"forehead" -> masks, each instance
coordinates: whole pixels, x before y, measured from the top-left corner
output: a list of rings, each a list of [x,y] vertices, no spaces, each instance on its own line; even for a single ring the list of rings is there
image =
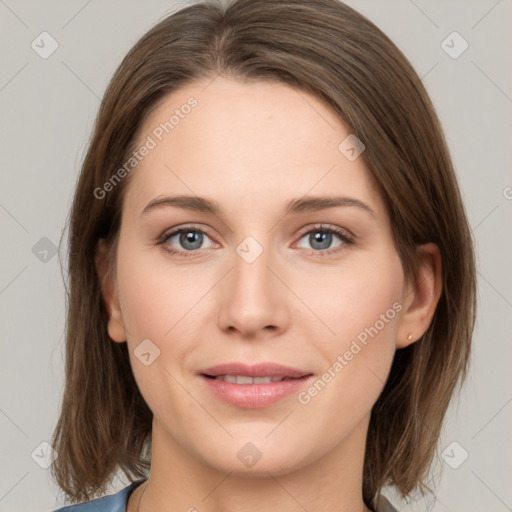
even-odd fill
[[[373,197],[374,202],[379,202],[377,188],[361,157],[351,162],[340,149],[340,144],[351,134],[332,109],[316,97],[280,83],[258,81],[244,82],[218,77],[212,81],[195,82],[166,96],[153,111],[140,128],[137,148],[150,141],[152,147],[136,166],[125,201],[136,202],[138,211],[145,206],[139,203],[146,202],[161,194],[176,192],[191,194],[216,196],[221,201],[225,199],[243,198],[257,206],[259,202],[312,194],[340,194]]]

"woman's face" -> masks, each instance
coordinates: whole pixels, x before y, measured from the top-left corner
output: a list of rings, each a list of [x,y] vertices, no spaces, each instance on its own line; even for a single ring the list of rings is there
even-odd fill
[[[143,396],[154,415],[153,438],[176,450],[180,449],[210,467],[225,471],[280,474],[344,451],[354,439],[365,439],[370,412],[386,381],[397,343],[397,336],[408,299],[401,262],[393,244],[390,221],[382,199],[349,131],[329,108],[316,98],[282,84],[261,82],[245,83],[221,78],[184,87],[169,96],[148,116],[139,134],[138,154],[124,201],[117,257],[117,293],[110,305],[114,311],[118,300],[120,312],[116,321],[109,321],[109,332],[114,341],[127,341],[134,375]],[[283,377],[287,370],[271,370],[270,363],[292,368],[305,377],[280,382],[232,383],[204,376],[208,373]],[[249,368],[210,370],[216,365],[242,363]],[[324,198],[343,198],[338,205],[322,203]],[[171,203],[169,198],[188,196],[189,200]],[[205,200],[217,210],[208,211]]]

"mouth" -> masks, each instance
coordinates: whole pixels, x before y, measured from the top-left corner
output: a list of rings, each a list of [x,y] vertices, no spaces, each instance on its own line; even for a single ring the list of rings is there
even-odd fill
[[[251,366],[241,363],[228,363],[201,370],[197,374],[206,387],[214,396],[231,405],[240,408],[263,408],[275,404],[291,394],[298,392],[307,385],[313,376],[310,372],[273,363],[264,363]]]
[[[247,385],[248,384],[267,384],[275,382],[294,380],[302,379],[307,376],[299,377],[272,376],[262,377],[253,377],[245,375],[222,375],[214,376],[205,374],[201,374],[205,377],[215,380],[221,380],[225,382],[229,382],[235,384]]]
[[[213,378],[221,377],[222,378],[234,378],[239,379],[239,384],[252,383],[254,381],[248,381],[249,378],[253,379],[264,378],[273,378],[277,380],[300,378],[312,373],[295,368],[282,365],[277,363],[269,362],[260,363],[253,365],[246,364],[241,362],[230,362],[199,370],[198,374]],[[227,381],[232,382],[232,380]]]

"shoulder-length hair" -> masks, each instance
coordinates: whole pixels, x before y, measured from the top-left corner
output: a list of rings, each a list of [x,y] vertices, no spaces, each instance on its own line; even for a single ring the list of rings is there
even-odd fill
[[[58,455],[52,466],[52,475],[71,502],[87,500],[104,493],[118,469],[133,479],[147,475],[150,463],[152,413],[141,396],[131,370],[126,344],[113,343],[108,336],[106,311],[95,266],[95,252],[99,238],[105,238],[114,263],[123,197],[131,175],[117,183],[107,195],[96,192],[117,172],[133,151],[138,130],[148,115],[166,95],[194,81],[221,75],[241,80],[276,81],[307,92],[327,102],[340,119],[367,146],[361,157],[379,186],[391,220],[395,245],[407,279],[418,269],[416,245],[432,242],[439,246],[442,258],[442,293],[433,320],[423,338],[396,352],[388,380],[372,410],[364,459],[363,496],[366,506],[375,506],[384,485],[394,486],[404,498],[417,489],[424,493],[446,410],[457,386],[466,378],[476,306],[473,242],[460,192],[440,123],[422,82],[406,58],[384,33],[363,16],[337,0],[236,0],[226,4],[212,0],[186,7],[160,21],[135,44],[118,67],[105,93],[77,184],[70,218],[65,379],[62,408],[51,442]]]

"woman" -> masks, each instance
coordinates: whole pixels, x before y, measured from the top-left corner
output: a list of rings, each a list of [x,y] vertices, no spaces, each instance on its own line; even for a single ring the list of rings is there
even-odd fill
[[[426,483],[445,412],[453,394],[466,375],[475,313],[475,276],[472,240],[450,157],[436,114],[418,76],[396,46],[371,22],[337,0],[236,0],[225,6],[212,2],[196,4],[167,17],[142,37],[121,63],[105,94],[76,190],[70,224],[66,383],[61,413],[52,442],[58,456],[51,468],[55,479],[73,504],[101,496],[119,468],[134,481],[117,494],[71,508],[78,511],[241,510],[324,510],[385,512],[395,510],[380,491],[389,484],[403,497],[428,490]]]

